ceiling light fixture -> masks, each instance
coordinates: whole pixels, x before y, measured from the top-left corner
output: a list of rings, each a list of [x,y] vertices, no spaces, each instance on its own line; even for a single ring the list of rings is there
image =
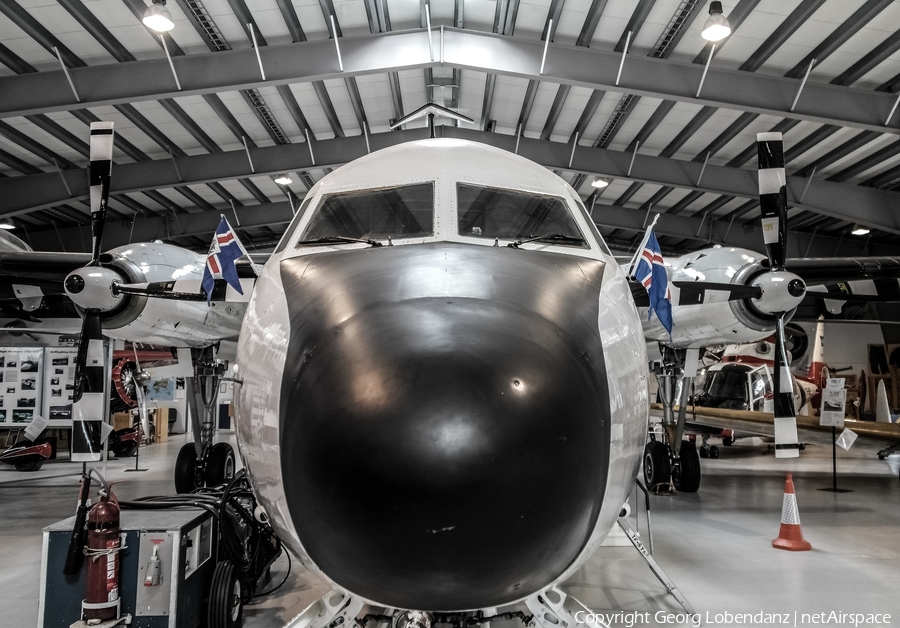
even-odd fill
[[[609,181],[607,179],[597,176],[599,177],[595,177],[591,184],[595,188],[601,189],[606,187],[609,185]]]
[[[870,233],[870,229],[862,225],[856,224],[851,231],[852,235],[858,235],[856,236],[866,235]]]
[[[274,180],[276,184],[283,185],[288,185],[293,181],[287,173],[277,175]]]
[[[166,7],[166,0],[153,0],[152,4],[145,11],[142,21],[144,25],[153,30],[161,33],[171,31],[174,27],[174,23],[171,15],[169,11]]]
[[[15,225],[9,222],[5,221],[1,223],[0,224],[0,229],[8,230],[12,230],[15,229]]]
[[[732,31],[730,24],[723,14],[723,10],[722,1],[714,0],[710,3],[709,12],[710,14],[704,25],[701,35],[705,40],[713,42],[718,42],[729,36]]]

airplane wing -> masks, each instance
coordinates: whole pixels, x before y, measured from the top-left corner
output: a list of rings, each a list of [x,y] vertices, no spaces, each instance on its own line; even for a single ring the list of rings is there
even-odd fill
[[[785,268],[801,277],[808,285],[807,298],[828,299],[843,302],[871,303],[900,302],[900,257],[863,257],[859,258],[809,258],[787,259]]]
[[[58,293],[63,294],[62,285],[65,278],[71,271],[84,266],[91,260],[91,255],[86,253],[45,252],[30,251],[0,251],[0,283],[7,284],[22,284],[48,286],[58,286]]]
[[[708,427],[727,429],[764,436],[774,436],[774,413],[767,412],[732,410],[694,406],[687,406],[687,422]],[[844,426],[850,429],[861,437],[891,442],[900,442],[900,424],[890,423],[882,423],[845,419]],[[805,441],[830,444],[832,437],[832,427],[819,425],[819,417],[799,415],[797,419],[797,426]],[[651,404],[651,410],[662,411],[662,404],[656,403]]]
[[[894,257],[862,257],[858,258],[787,258],[785,265],[786,269],[798,275],[809,284],[829,283],[842,280],[895,278],[900,277],[900,258]],[[767,266],[765,260],[762,265]]]
[[[12,315],[20,317],[39,308],[44,302],[44,297],[52,295],[64,295],[63,282],[66,276],[72,271],[83,266],[90,261],[90,254],[6,249],[0,247],[0,306],[5,312],[13,310]]]

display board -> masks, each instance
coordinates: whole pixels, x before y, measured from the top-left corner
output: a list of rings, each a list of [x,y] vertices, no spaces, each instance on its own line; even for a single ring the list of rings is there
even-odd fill
[[[50,420],[49,427],[71,427],[77,349],[72,347],[45,347],[43,378],[43,402],[41,406],[43,415]]]
[[[822,391],[822,403],[820,413],[820,425],[824,426],[843,427],[846,408],[846,399],[845,378],[828,378],[826,387]]]
[[[43,384],[42,373],[44,354],[44,347],[0,347],[0,427],[23,428],[30,424],[34,417],[41,409],[40,403]]]

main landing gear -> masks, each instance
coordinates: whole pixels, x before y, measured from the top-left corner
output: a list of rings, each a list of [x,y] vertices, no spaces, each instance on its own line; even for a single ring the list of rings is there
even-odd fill
[[[214,444],[216,404],[219,382],[224,369],[216,363],[213,347],[200,349],[191,349],[191,353],[194,372],[193,376],[188,382],[188,397],[194,442],[183,445],[177,456],[174,477],[176,493],[188,493],[202,486],[216,486],[228,483],[235,476],[236,456],[230,444],[222,442]]]
[[[651,491],[658,495],[674,494],[673,489],[678,492],[696,492],[699,488],[701,476],[700,465],[700,457],[706,457],[705,450],[698,450],[694,442],[690,440],[682,440],[677,460],[671,455],[669,445],[652,438],[645,447],[643,461],[644,478]]]
[[[695,492],[699,489],[701,474],[699,459],[706,452],[706,438],[699,454],[694,441],[683,439],[686,416],[686,409],[693,377],[696,372],[699,350],[687,349],[683,362],[671,349],[664,349],[665,361],[653,371],[658,381],[659,396],[663,406],[662,431],[658,434],[651,431],[651,439],[645,447],[642,465],[645,483],[650,492],[659,495],[672,495],[676,492]],[[679,371],[683,374],[677,416],[675,410],[676,387],[675,381]]]

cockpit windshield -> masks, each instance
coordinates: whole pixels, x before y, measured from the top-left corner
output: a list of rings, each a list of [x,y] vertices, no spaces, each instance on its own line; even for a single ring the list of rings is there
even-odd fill
[[[745,371],[723,370],[716,372],[709,373],[705,385],[705,393],[712,405],[717,406],[726,401],[731,401],[745,405],[747,401],[747,375]]]
[[[584,238],[575,221],[570,209],[562,198],[521,191],[489,187],[479,185],[459,183],[457,187],[458,226],[459,234],[464,236],[518,240],[536,239],[540,236],[550,236],[553,243],[569,246],[586,246]]]
[[[322,198],[298,245],[326,243],[332,238],[350,238],[364,240],[379,240],[389,238],[413,238],[433,235],[434,191],[434,182],[377,189],[358,190],[333,194]]]

